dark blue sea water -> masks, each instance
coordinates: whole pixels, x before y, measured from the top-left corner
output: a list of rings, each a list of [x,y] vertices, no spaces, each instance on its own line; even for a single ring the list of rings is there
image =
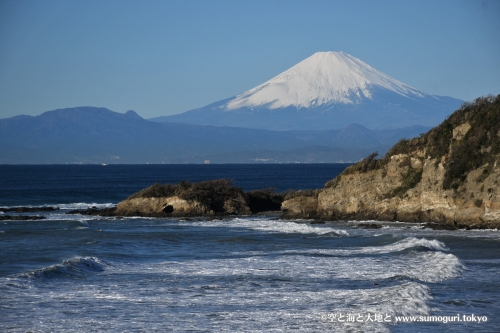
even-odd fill
[[[380,222],[382,229],[362,229],[353,221],[310,224],[308,220],[284,221],[272,216],[250,216],[211,221],[206,219],[106,218],[64,214],[70,209],[94,206],[105,207],[113,205],[139,190],[156,182],[160,183],[228,178],[245,190],[274,187],[278,190],[318,188],[342,171],[345,165],[320,164],[314,165],[204,165],[0,166],[0,207],[49,205],[60,207],[60,211],[35,213],[45,215],[48,219],[36,221],[0,221],[0,331],[5,332],[277,332],[500,332],[500,234],[497,230],[475,231],[435,231],[422,228],[420,224]],[[400,316],[414,316],[411,323],[396,322]]]

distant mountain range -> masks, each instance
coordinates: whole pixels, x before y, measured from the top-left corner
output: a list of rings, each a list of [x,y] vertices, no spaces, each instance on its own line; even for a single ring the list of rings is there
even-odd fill
[[[18,116],[0,120],[0,164],[92,163],[202,163],[206,160],[216,163],[276,163],[353,162],[363,158],[373,151],[378,151],[382,154],[402,137],[410,138],[427,131],[427,127],[419,126],[390,130],[370,130],[358,124],[351,124],[342,129],[313,131],[276,131],[257,129],[207,126],[176,123],[157,123],[143,119],[133,111],[129,111],[124,114],[117,113],[104,108],[86,107],[77,107],[46,112],[38,116]]]
[[[353,122],[370,129],[390,129],[407,127],[415,125],[430,127],[436,126],[461,105],[463,101],[458,99],[428,94],[403,83],[373,68],[359,59],[342,52],[318,52],[268,81],[239,95],[197,109],[174,115],[152,118],[155,122],[177,122],[190,124],[239,127],[275,130],[324,130],[344,128]]]
[[[146,120],[133,111],[120,114],[104,108],[80,107],[50,111],[37,116],[18,116],[0,120],[0,164],[65,163],[202,163],[208,160],[212,163],[286,163],[355,162],[376,150],[382,155],[401,138],[413,138],[438,124],[462,104],[461,100],[427,94],[394,79],[376,70],[360,60],[342,52],[318,52],[270,80],[237,96],[180,114]]]

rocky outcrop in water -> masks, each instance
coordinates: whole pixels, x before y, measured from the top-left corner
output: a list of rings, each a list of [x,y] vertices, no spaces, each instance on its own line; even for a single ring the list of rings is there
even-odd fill
[[[5,208],[0,207],[0,212],[13,212],[17,213],[32,212],[47,212],[56,211],[60,209],[57,207],[46,206],[36,207],[27,207],[21,206],[19,207],[3,207]]]
[[[231,181],[222,179],[191,184],[190,182],[181,182],[176,185],[166,184],[164,185],[156,184],[141,191],[131,196],[117,205],[115,214],[122,216],[153,216],[157,217],[161,216],[172,217],[228,215],[240,215],[251,214],[247,198],[241,189],[232,185]]]
[[[44,216],[25,215],[0,215],[0,221],[9,220],[15,220],[19,221],[30,220],[39,220],[47,218]]]
[[[375,220],[421,222],[435,222],[448,228],[494,228],[500,226],[500,197],[499,193],[500,171],[500,96],[479,98],[472,103],[466,103],[439,126],[413,140],[403,140],[390,149],[384,158],[376,160],[376,153],[349,167],[341,174],[333,180],[329,181],[321,191],[287,200],[282,204],[283,218],[311,218],[335,220]]]
[[[117,205],[115,214],[122,216],[144,216],[159,217],[163,216],[172,217],[199,216],[230,215],[246,215],[251,214],[250,210],[243,197],[238,196],[225,200],[216,207],[205,204],[197,200],[189,200],[183,199],[178,196],[170,196],[172,197],[146,198],[135,198],[124,200]]]
[[[177,185],[167,184],[155,184],[136,193],[119,203],[116,207],[101,209],[93,208],[81,210],[74,210],[66,213],[71,214],[93,215],[122,217],[127,216],[158,217],[217,217],[233,215],[248,215],[266,212],[272,212],[276,214],[280,210],[285,194],[278,194],[271,188],[247,192],[243,192],[241,188],[233,186],[231,181],[223,179],[194,183],[186,181],[181,181]]]

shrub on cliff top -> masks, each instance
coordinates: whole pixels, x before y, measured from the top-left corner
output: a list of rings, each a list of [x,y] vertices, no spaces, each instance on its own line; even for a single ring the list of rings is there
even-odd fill
[[[206,181],[193,184],[178,195],[183,199],[188,200],[196,200],[209,207],[216,212],[223,211],[223,202],[229,198],[235,198],[243,194],[242,189],[233,186],[232,181],[225,179],[221,179],[217,180]]]
[[[318,190],[314,190],[309,189],[305,190],[292,190],[285,193],[284,194],[284,200],[289,200],[299,196],[316,197],[317,197],[320,191]]]
[[[244,194],[240,188],[233,186],[232,181],[225,179],[206,181],[192,184],[188,181],[181,181],[176,185],[168,184],[162,185],[157,183],[132,195],[127,199],[141,198],[164,197],[178,196],[183,199],[188,200],[196,200],[210,208],[216,212],[222,211],[222,207],[225,201],[229,198],[234,198]]]
[[[493,165],[500,151],[500,95],[497,96],[488,96],[479,98],[471,103],[464,103],[460,109],[454,113],[440,125],[429,132],[428,137],[429,145],[428,143],[427,155],[432,158],[441,158],[449,153],[444,165],[445,169],[445,173],[443,184],[443,189],[458,188],[466,178],[469,172],[487,164]],[[453,139],[453,129],[457,126],[465,123],[469,123],[471,127],[462,139],[458,141]]]
[[[397,196],[402,198],[407,191],[415,187],[420,183],[422,176],[422,170],[416,170],[410,167],[409,166],[407,172],[403,175],[402,184],[396,188],[386,195],[386,198],[391,198]]]
[[[197,201],[205,205],[217,213],[223,211],[224,202],[229,199],[245,201],[248,205],[253,214],[264,211],[272,211],[281,209],[281,205],[284,200],[286,193],[275,193],[275,189],[271,188],[257,190],[245,193],[238,187],[233,186],[232,181],[225,179],[218,180],[213,180],[196,183],[192,183],[188,181],[180,181],[177,185],[168,184],[162,185],[157,183],[130,196],[128,199],[141,198],[152,198],[178,196],[183,199]],[[305,194],[313,191],[298,191]]]
[[[377,154],[373,153],[363,160],[345,169],[341,176],[356,173],[362,173],[382,168],[390,161],[391,156],[411,153],[417,150],[425,150],[428,157],[434,159],[440,159],[445,155],[445,174],[443,182],[443,189],[458,188],[466,178],[469,172],[485,165],[492,166],[500,153],[500,96],[489,96],[479,98],[471,103],[464,103],[461,108],[448,117],[443,123],[417,138],[406,140],[401,140],[390,149],[382,159],[376,159]],[[468,122],[472,126],[462,139],[458,141],[453,139],[453,128]],[[340,175],[335,179],[327,182],[326,187],[335,187],[340,179]],[[410,183],[413,184],[418,177],[414,176]],[[479,182],[487,176],[478,179]]]
[[[144,189],[130,196],[128,199],[141,198],[164,197],[169,197],[178,195],[184,190],[180,185],[176,185],[168,184],[162,185],[156,182],[155,184]]]
[[[364,159],[346,168],[342,173],[342,174],[347,175],[357,173],[365,173],[372,170],[379,169],[380,167],[380,160],[375,159],[378,155],[378,152],[374,152]]]

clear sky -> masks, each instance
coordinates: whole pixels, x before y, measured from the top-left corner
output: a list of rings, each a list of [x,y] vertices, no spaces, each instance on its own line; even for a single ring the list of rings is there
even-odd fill
[[[309,0],[196,1],[58,0],[0,0],[0,118],[23,114],[35,115],[54,109],[79,106],[98,106],[121,112],[133,109],[146,118],[182,112],[233,96],[262,83],[318,51],[345,51],[377,69],[424,92],[469,100],[488,94],[500,94],[500,0],[433,0],[397,1],[359,0],[332,1]]]

